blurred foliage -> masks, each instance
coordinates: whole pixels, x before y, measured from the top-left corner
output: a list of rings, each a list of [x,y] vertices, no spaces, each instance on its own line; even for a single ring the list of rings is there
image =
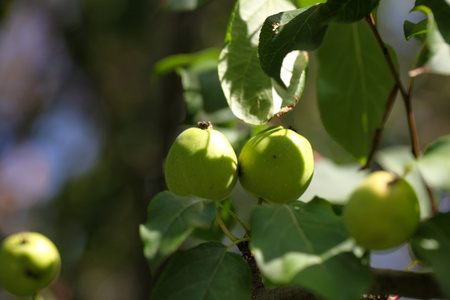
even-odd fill
[[[54,13],[69,12],[73,19],[60,19],[54,24],[63,35],[71,56],[93,85],[98,101],[95,105],[101,110],[101,122],[103,131],[101,156],[92,171],[64,184],[62,190],[48,202],[37,205],[27,214],[21,214],[17,222],[26,221],[26,228],[47,233],[61,250],[63,262],[62,277],[49,291],[58,300],[73,299],[147,299],[153,284],[153,278],[143,254],[143,246],[139,236],[139,224],[145,223],[148,203],[152,197],[165,188],[162,170],[165,154],[181,126],[190,126],[204,119],[212,120],[228,138],[238,152],[251,130],[231,115],[220,87],[217,72],[217,54],[223,43],[230,14],[234,5],[233,1],[198,1],[202,7],[193,11],[166,11],[178,1],[150,0],[75,0],[53,1],[42,1],[56,6]],[[314,100],[316,96],[313,77],[317,74],[315,56],[312,52],[310,74],[303,96],[292,113],[280,119],[287,126],[291,125],[309,138],[315,150],[339,163],[352,160],[325,132]],[[417,79],[415,96],[419,120],[431,126],[420,130],[421,143],[429,143],[438,135],[449,130],[448,79],[443,77],[431,76]],[[394,108],[392,122],[388,124],[386,137],[383,146],[408,140],[403,119],[394,117],[403,113]],[[24,1],[2,0],[0,4],[0,20],[4,21],[12,15],[11,5]],[[243,205],[243,200],[228,204],[236,211],[247,211],[249,205]],[[238,191],[232,198],[241,200],[248,197]],[[320,183],[331,172],[318,172]],[[296,0],[298,4],[304,6],[313,2],[308,0]],[[401,57],[403,66],[410,62]],[[45,108],[35,113],[35,117],[44,112]],[[0,300],[10,299],[0,293]],[[200,236],[217,232],[196,233]],[[32,128],[25,128],[23,132],[30,132]],[[188,5],[189,1],[177,2]],[[243,129],[237,133],[235,127]],[[332,171],[339,167],[332,165]],[[317,190],[324,188],[317,184]],[[339,199],[345,196],[335,195]]]

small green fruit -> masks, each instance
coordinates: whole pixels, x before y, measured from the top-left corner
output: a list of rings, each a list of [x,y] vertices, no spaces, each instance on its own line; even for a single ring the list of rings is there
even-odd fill
[[[169,190],[174,193],[180,195],[192,194],[199,197],[221,201],[227,198],[231,193],[237,181],[237,158],[234,150],[224,135],[218,131],[213,129],[209,122],[199,122],[200,128],[189,128],[182,132],[175,140],[168,153],[165,164],[165,179]]]
[[[355,239],[358,244],[367,249],[372,250],[381,250],[391,248],[399,245],[405,242],[415,231],[420,221],[420,211],[418,198],[414,190],[408,182],[402,178],[398,178],[392,173],[385,171],[376,171],[369,175],[358,187],[353,193],[345,207],[344,212],[344,218],[347,229],[350,235]]]
[[[282,204],[292,200],[298,199],[305,191],[309,185],[313,175],[314,169],[314,160],[312,148],[308,140],[292,130],[279,126],[267,128],[253,137],[244,145],[239,156],[239,178],[242,186],[249,194],[274,204]]]
[[[61,264],[59,251],[50,239],[39,233],[33,232],[21,232],[8,236],[3,242],[0,249],[0,284],[6,290],[12,294],[21,297],[32,296],[50,284],[59,275]]]

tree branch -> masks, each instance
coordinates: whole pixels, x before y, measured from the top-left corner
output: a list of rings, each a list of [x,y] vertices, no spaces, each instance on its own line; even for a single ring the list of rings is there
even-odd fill
[[[393,294],[411,298],[426,299],[437,298],[442,299],[444,296],[434,278],[432,273],[420,273],[401,271],[382,269],[371,269],[374,276],[374,283],[368,293],[361,296],[361,299],[389,299],[386,295]],[[262,277],[253,255],[249,247],[248,241],[244,241],[237,245],[243,256],[250,268],[252,276],[252,299],[257,300],[324,300],[324,299],[305,288],[297,285],[281,287],[273,289],[266,289],[262,281]]]

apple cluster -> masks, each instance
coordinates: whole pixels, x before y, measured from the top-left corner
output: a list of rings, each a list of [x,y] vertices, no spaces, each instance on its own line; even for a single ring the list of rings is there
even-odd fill
[[[204,198],[222,201],[230,195],[238,179],[247,193],[270,204],[283,204],[299,198],[310,184],[314,170],[314,160],[312,148],[308,140],[293,130],[277,126],[270,127],[256,134],[247,141],[241,150],[238,158],[233,148],[225,136],[213,128],[210,122],[199,122],[199,126],[186,129],[176,138],[168,153],[165,164],[165,179],[169,190],[178,195],[194,195]],[[345,207],[343,216],[348,232],[360,246],[370,250],[380,250],[395,247],[405,242],[415,231],[420,221],[419,201],[414,190],[406,180],[386,171],[376,171],[369,175],[352,194]]]
[[[242,149],[238,159],[232,146],[224,135],[213,128],[210,122],[199,122],[199,126],[186,129],[176,138],[168,153],[165,164],[165,179],[169,190],[176,194],[183,195],[191,194],[201,197],[221,201],[227,198],[231,193],[238,179],[243,187],[249,194],[272,204],[282,204],[299,198],[305,191],[311,181],[314,169],[314,161],[312,148],[308,140],[291,129],[286,129],[281,126],[274,126],[260,132],[248,140]]]

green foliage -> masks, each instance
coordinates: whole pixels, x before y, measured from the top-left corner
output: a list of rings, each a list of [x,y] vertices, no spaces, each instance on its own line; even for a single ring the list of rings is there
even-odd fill
[[[158,300],[175,300],[179,299],[202,300],[208,299],[225,300],[231,299],[242,300],[250,300],[251,278],[250,271],[241,256],[235,253],[228,252],[226,247],[220,243],[214,242],[208,242],[188,250],[180,251],[174,255],[163,271],[159,280],[152,293],[151,299]]]
[[[427,16],[426,27],[426,36],[421,40],[423,44],[423,53],[419,53],[417,58],[418,62],[417,68],[418,68],[417,74],[413,73],[414,76],[425,72],[431,72],[446,75],[450,75],[450,44],[450,22],[448,16],[450,9],[450,3],[446,0],[421,1],[419,0],[413,10],[422,12]],[[406,25],[406,29],[408,29],[408,25]]]
[[[259,32],[265,17],[280,10],[294,8],[290,2],[277,0],[254,0],[237,2],[228,26],[225,43],[219,58],[218,72],[223,91],[227,99],[229,106],[237,118],[254,125],[265,123],[283,110],[288,110],[295,105],[304,87],[306,72],[308,64],[308,57],[303,53],[293,53],[287,57],[283,69],[285,81],[280,85],[264,73],[260,66],[258,55],[258,42]],[[288,86],[287,90],[283,85]]]
[[[180,197],[164,191],[150,201],[147,224],[140,226],[145,254],[153,272],[167,259],[167,263],[156,278],[152,299],[248,299],[257,295],[259,271],[266,287],[274,287],[270,292],[276,294],[278,287],[301,286],[326,299],[358,299],[377,283],[368,262],[370,252],[362,248],[349,236],[341,214],[352,192],[367,174],[380,168],[393,172],[410,183],[419,198],[422,222],[411,241],[413,251],[422,262],[430,264],[432,271],[446,294],[450,295],[444,281],[448,278],[449,214],[439,214],[437,210],[438,200],[450,191],[450,136],[444,136],[431,143],[421,152],[411,106],[414,77],[424,73],[450,74],[448,0],[418,1],[412,10],[424,13],[426,18],[416,23],[404,20],[404,36],[405,40],[416,39],[422,44],[410,72],[409,86],[405,87],[394,49],[385,43],[373,15],[379,0],[280,1],[268,0],[236,0],[229,21],[221,53],[214,49],[169,57],[157,64],[155,73],[162,75],[174,69],[181,76],[187,111],[184,125],[206,120],[219,123],[234,147],[238,154],[250,133],[267,128],[266,123],[289,122],[295,123],[295,119],[281,118],[296,107],[305,87],[310,61],[317,64],[313,86],[316,91],[320,120],[330,137],[354,158],[354,164],[341,166],[317,154],[311,185],[299,200],[279,205],[244,203],[240,190],[234,190],[224,209],[211,201],[190,196]],[[388,147],[382,137],[394,102],[398,96],[403,98],[412,146],[395,144]],[[189,237],[208,241],[192,248],[186,242]],[[237,245],[245,259],[230,251]],[[233,242],[227,249],[223,234]],[[251,245],[247,253],[244,248],[244,241]],[[237,223],[240,229],[228,230]],[[277,177],[266,184],[278,183]],[[249,219],[250,227],[241,220]]]
[[[442,290],[443,290],[447,297],[450,297],[450,287],[448,284],[448,279],[450,275],[450,261],[448,256],[450,252],[450,213],[443,213],[435,216],[421,224],[411,244],[413,252],[420,261],[425,262],[431,265],[435,272],[435,276]]]
[[[449,158],[450,148],[450,136],[448,135],[441,137],[426,147],[422,157],[418,160],[418,166],[423,176],[427,182],[429,184],[433,187],[445,191],[450,192],[450,162]]]
[[[342,218],[334,213],[331,204],[321,198],[316,198],[308,203],[294,201],[284,205],[254,207],[251,214],[251,223],[252,231],[251,248],[255,254],[255,258],[264,276],[270,281],[278,285],[297,284],[306,287],[328,299],[356,299],[367,289],[371,282],[371,278],[368,266],[353,254],[354,246],[346,231]],[[352,285],[345,282],[351,281]],[[335,276],[339,273],[343,276]]]
[[[377,128],[381,126],[386,102],[394,86],[394,79],[387,64],[383,58],[383,53],[379,46],[368,25],[363,21],[350,24],[334,24],[330,25],[325,39],[321,47],[318,51],[319,75],[317,84],[318,102],[323,124],[330,136],[337,141],[362,164],[364,165],[371,148],[374,134]]]
[[[193,196],[179,196],[167,191],[163,191],[152,199],[148,209],[147,223],[140,226],[140,234],[144,244],[144,253],[149,262],[150,269],[154,271],[163,263],[165,259],[175,251],[185,240],[192,232],[196,228],[209,228],[213,222],[216,211],[216,205],[214,201],[200,198]]]

